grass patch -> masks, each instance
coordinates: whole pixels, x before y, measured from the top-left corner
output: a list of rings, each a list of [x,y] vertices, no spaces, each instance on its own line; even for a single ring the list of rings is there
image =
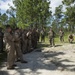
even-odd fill
[[[55,38],[55,44],[59,45],[68,44],[69,44],[68,39],[68,37],[70,33],[68,32],[66,32],[64,36],[64,42],[63,43],[61,42],[60,41],[58,34]],[[38,44],[38,48],[48,47],[49,45],[49,39],[47,35],[45,38],[45,42],[41,43],[41,39],[40,38],[40,43]],[[75,44],[75,41],[72,43]],[[74,38],[75,40],[75,35]]]

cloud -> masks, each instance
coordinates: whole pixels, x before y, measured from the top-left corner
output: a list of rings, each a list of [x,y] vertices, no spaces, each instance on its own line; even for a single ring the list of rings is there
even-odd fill
[[[5,10],[9,9],[10,6],[7,4],[9,4],[14,7],[13,0],[0,0],[0,5],[1,13],[3,11],[7,11]],[[62,4],[62,0],[50,0],[51,2],[50,6],[52,9],[51,10],[53,14],[55,11],[55,7],[56,7]],[[65,8],[64,9],[65,11]]]
[[[13,1],[11,0],[0,0],[0,8],[2,11],[6,11],[6,10],[10,8],[8,7],[13,6],[14,7]],[[10,6],[9,6],[9,5],[10,5]]]
[[[50,6],[52,9],[51,8],[53,15],[55,12],[55,8],[62,4],[62,1],[64,0],[50,0],[51,2]]]

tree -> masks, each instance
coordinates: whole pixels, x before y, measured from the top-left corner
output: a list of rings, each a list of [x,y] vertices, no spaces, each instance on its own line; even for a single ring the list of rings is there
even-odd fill
[[[61,22],[63,15],[62,8],[64,7],[62,5],[58,5],[60,6],[56,7],[54,17],[55,15],[56,25],[57,23],[57,28],[61,28],[62,27]]]
[[[16,17],[19,23],[20,22],[24,24],[24,25],[28,25],[32,27],[38,27],[42,26],[43,28],[43,25],[46,25],[49,17],[50,17],[51,13],[51,11],[49,11],[50,7],[49,6],[50,4],[51,3],[46,0],[14,0],[13,2],[16,8]]]
[[[75,12],[75,0],[64,0],[62,1],[63,5],[68,6],[66,8],[66,12],[64,12],[65,17],[66,21],[66,22],[69,26],[69,31],[70,31],[74,32],[75,24],[75,16],[74,18]]]
[[[8,15],[7,17],[6,13],[2,14],[0,12],[0,23],[1,27],[4,25],[6,25],[8,20]]]
[[[17,21],[15,8],[14,8],[11,6],[10,5],[10,10],[9,8],[6,12],[9,16],[8,24],[12,26],[10,27],[16,28],[17,26]]]

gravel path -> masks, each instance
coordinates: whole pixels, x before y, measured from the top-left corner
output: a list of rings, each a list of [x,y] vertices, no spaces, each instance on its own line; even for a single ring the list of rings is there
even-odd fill
[[[73,44],[68,44],[70,45],[65,45],[61,46],[44,48],[43,50],[37,50],[28,54],[24,55],[24,58],[29,62],[26,64],[22,64],[19,62],[15,63],[18,65],[15,70],[7,70],[4,63],[4,65],[1,66],[3,66],[0,70],[0,75],[75,75],[75,45]]]

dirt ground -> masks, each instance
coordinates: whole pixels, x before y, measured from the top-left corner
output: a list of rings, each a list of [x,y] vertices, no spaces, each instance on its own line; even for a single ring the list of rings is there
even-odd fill
[[[2,68],[0,70],[0,75],[75,75],[75,45],[73,44],[64,45],[66,44],[62,45],[59,46],[58,44],[56,47],[46,47],[43,49],[38,49],[28,54],[24,55],[24,59],[28,61],[28,62],[27,64],[23,64],[19,62],[15,63],[17,64],[17,66],[15,70],[7,70],[6,67],[5,63],[7,62],[5,62],[2,66]]]

